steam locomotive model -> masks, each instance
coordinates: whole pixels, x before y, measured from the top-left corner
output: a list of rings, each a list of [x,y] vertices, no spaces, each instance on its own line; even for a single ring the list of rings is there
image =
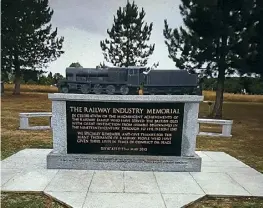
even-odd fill
[[[184,70],[157,70],[152,68],[140,67],[124,67],[94,68],[80,68],[70,67],[66,69],[66,80],[61,80],[58,84],[59,92],[64,93],[72,93],[70,92],[85,94],[89,94],[93,93],[98,94],[120,94],[125,95],[134,94],[138,94],[139,89],[143,89],[144,94],[174,94],[181,95],[185,94],[190,95],[200,95],[201,91],[199,87],[199,83],[197,74],[190,74]]]

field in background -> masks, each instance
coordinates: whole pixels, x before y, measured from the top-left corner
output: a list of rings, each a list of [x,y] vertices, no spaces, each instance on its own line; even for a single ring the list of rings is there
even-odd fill
[[[238,94],[224,93],[224,101],[237,102],[259,102],[263,103],[263,95],[248,95]],[[21,85],[21,91],[24,92],[35,92],[50,93],[54,93],[58,91],[56,87],[52,86],[38,85]],[[214,101],[215,99],[216,94],[215,91],[203,91],[204,99],[204,100],[209,101]],[[8,92],[13,90],[14,86],[13,84],[5,84],[5,91],[9,91]]]
[[[58,91],[57,87],[52,86],[48,85],[30,85],[22,84],[21,87],[21,92],[37,92],[50,93],[54,93]],[[5,91],[12,92],[14,88],[14,84],[6,84],[4,85]]]
[[[262,100],[262,95],[253,102],[241,102],[237,103],[233,102],[228,103],[224,103],[223,110],[223,115],[224,119],[233,119],[234,122],[232,131],[233,137],[229,139],[227,138],[198,137],[197,142],[197,150],[202,150],[223,151],[233,156],[259,171],[263,174],[263,130],[262,126],[263,120],[263,105]],[[20,95],[12,95],[11,90],[7,90],[2,96],[1,105],[1,143],[2,147],[1,156],[2,160],[20,150],[27,148],[52,148],[52,135],[50,130],[40,131],[28,131],[18,130],[19,124],[19,113],[24,112],[51,112],[51,102],[48,98],[47,93],[43,93],[25,92]],[[220,199],[205,199],[191,206],[192,208],[229,207],[238,207],[242,208],[253,207],[262,207],[262,199],[247,199],[242,202],[231,198],[222,198]],[[1,195],[3,205],[7,205],[4,207],[17,207],[14,201],[24,203],[24,199],[18,198],[13,193]],[[208,103],[201,103],[199,117],[207,117],[209,110]],[[32,124],[37,125],[48,125],[48,120],[44,118],[36,118],[32,120]],[[218,131],[219,127],[207,126],[201,127],[201,130],[214,129]],[[22,85],[22,91],[27,89],[33,91],[37,90],[31,86]],[[24,194],[24,197],[30,199],[27,204],[30,208],[33,202],[30,197]],[[50,87],[36,86],[42,89],[54,89],[54,87]],[[236,95],[234,96],[249,97],[248,95]],[[27,207],[25,203],[23,207]],[[256,98],[258,96],[252,96]]]

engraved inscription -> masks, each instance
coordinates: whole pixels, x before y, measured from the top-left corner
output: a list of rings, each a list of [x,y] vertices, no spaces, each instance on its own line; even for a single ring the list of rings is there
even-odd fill
[[[179,156],[181,152],[182,129],[184,105],[183,103],[120,103],[88,102],[67,102],[67,126],[68,136],[67,143],[68,153],[101,154],[122,154],[165,155],[170,155]]]

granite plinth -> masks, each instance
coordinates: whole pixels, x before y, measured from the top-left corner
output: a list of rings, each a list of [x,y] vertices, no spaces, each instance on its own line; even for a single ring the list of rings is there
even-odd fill
[[[85,94],[75,94],[57,93],[53,93],[48,95],[49,100],[64,101],[66,100],[71,101],[98,101],[113,102],[117,101],[122,102],[181,102],[185,103],[186,102],[199,103],[203,101],[204,96],[192,95],[139,95],[107,95]]]
[[[199,107],[199,103],[203,100],[203,96],[189,95],[158,95],[154,96],[150,95],[92,95],[55,93],[53,94],[49,94],[49,97],[52,101],[52,119],[53,141],[53,150],[47,157],[47,169],[76,169],[99,170],[114,170],[147,171],[158,171],[189,172],[200,172],[201,166],[201,158],[195,154],[196,141],[197,123]],[[67,105],[69,101],[80,102],[102,102],[106,107],[106,104],[115,103],[123,103],[126,105],[130,103],[147,103],[147,105],[152,106],[151,103],[170,103],[172,109],[176,103],[183,103],[183,122],[181,132],[180,156],[167,156],[161,155],[155,156],[151,155],[107,154],[96,154],[70,153],[68,147],[67,139],[69,135],[67,128],[68,123],[67,119],[68,114]]]
[[[201,172],[201,158],[196,154],[190,157],[182,156],[184,157],[176,156],[151,156],[129,155],[96,155],[74,154],[57,154],[52,151],[47,157],[47,169],[68,169],[91,170],[110,170],[133,171],[152,171],[175,172]]]

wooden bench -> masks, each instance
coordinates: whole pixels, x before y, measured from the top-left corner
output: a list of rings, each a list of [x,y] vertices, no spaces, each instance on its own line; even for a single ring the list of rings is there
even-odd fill
[[[33,112],[31,113],[21,113],[19,114],[20,120],[20,125],[19,129],[22,130],[44,130],[51,129],[52,125],[52,120],[51,122],[52,117],[52,113],[50,112]],[[48,126],[29,126],[29,118],[31,117],[49,117],[50,125]]]
[[[197,134],[201,136],[215,136],[228,137],[232,137],[231,132],[232,128],[233,120],[229,120],[211,119],[198,119],[198,123]],[[215,124],[222,125],[222,129],[221,133],[209,132],[200,132],[200,124]]]

